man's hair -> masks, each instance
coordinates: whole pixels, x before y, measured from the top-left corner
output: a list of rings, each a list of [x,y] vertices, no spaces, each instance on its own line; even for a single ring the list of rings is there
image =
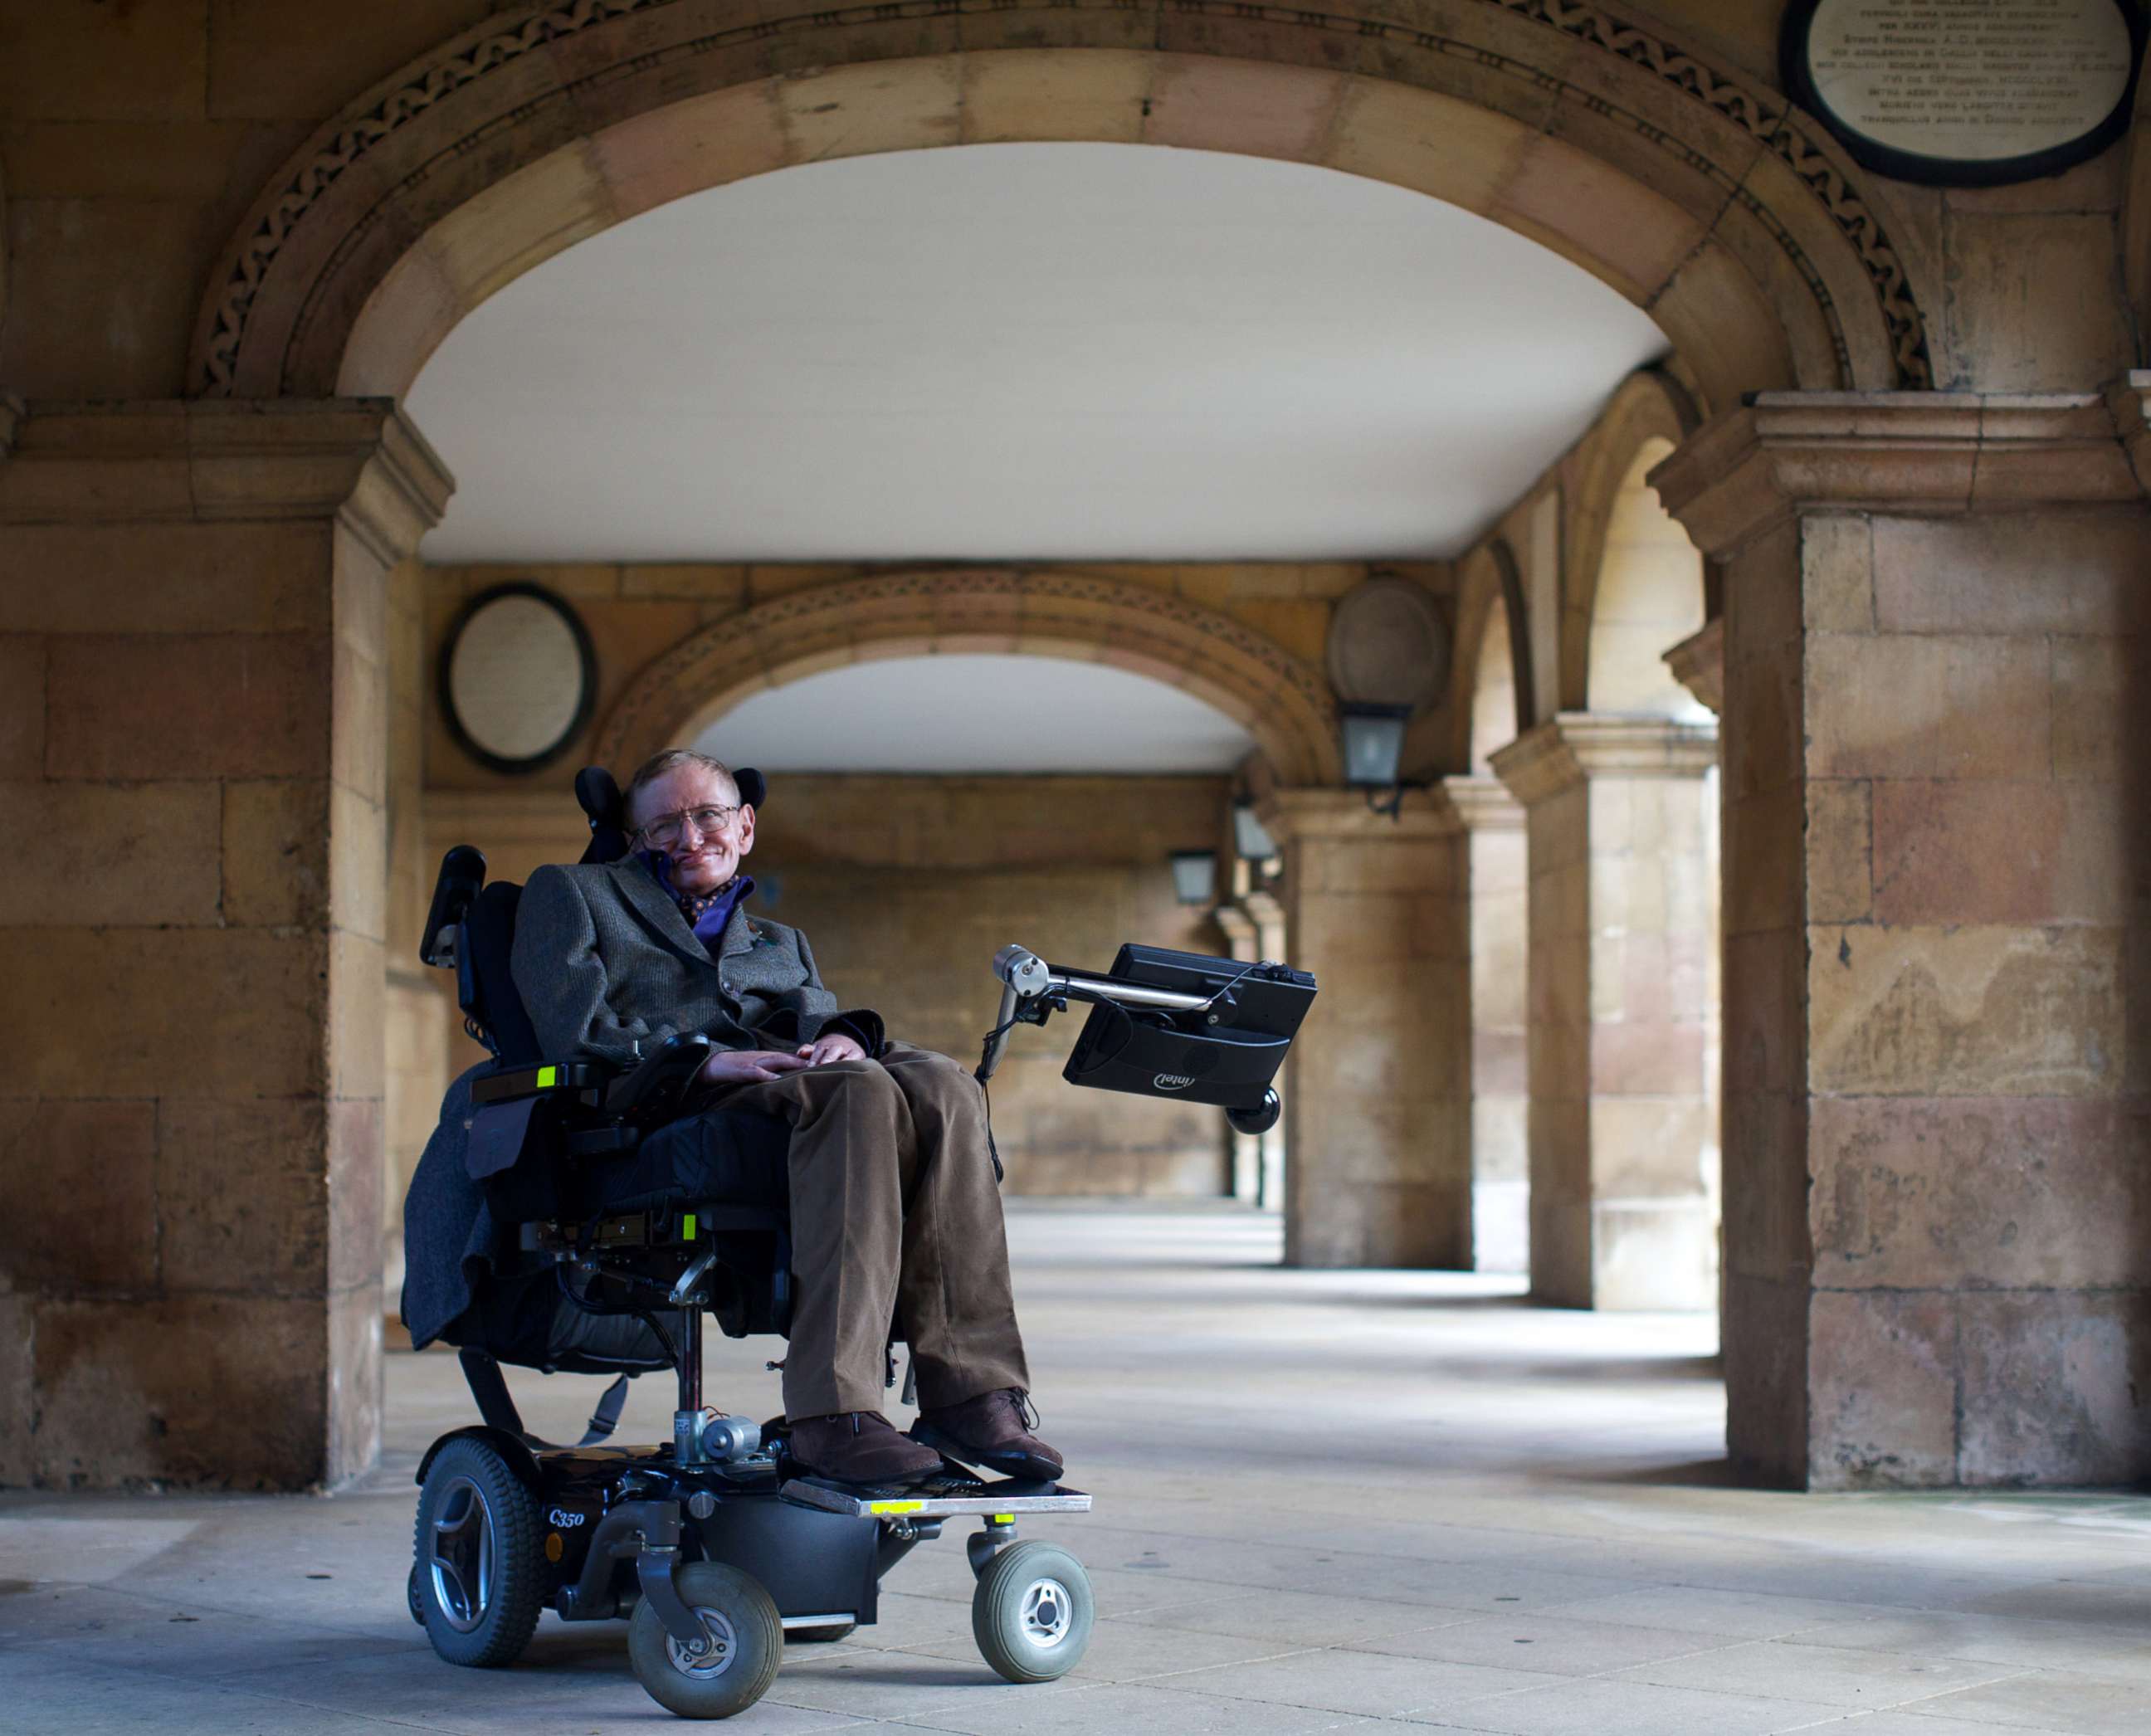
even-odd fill
[[[667,773],[685,765],[695,765],[721,776],[731,787],[736,802],[740,792],[731,768],[712,757],[689,749],[674,748],[662,751],[645,762],[633,774],[623,793],[623,815],[632,816],[636,795],[645,787]]]

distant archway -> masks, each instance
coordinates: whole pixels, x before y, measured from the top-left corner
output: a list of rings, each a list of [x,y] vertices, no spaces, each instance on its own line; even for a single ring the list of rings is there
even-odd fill
[[[1279,783],[1332,784],[1340,777],[1334,704],[1322,675],[1253,630],[1225,615],[1169,593],[1062,569],[962,568],[901,573],[816,588],[777,600],[708,626],[658,658],[631,683],[597,732],[598,762],[626,767],[667,746],[690,740],[752,692],[817,671],[872,658],[959,651],[1029,653],[1110,663],[1185,689],[1249,729]]]
[[[1594,593],[1589,633],[1585,697],[1588,708],[1599,712],[1691,718],[1708,714],[1663,661],[1664,653],[1701,630],[1706,620],[1703,559],[1645,480],[1649,471],[1673,448],[1670,439],[1653,436],[1637,448],[1612,502]]]
[[[1521,574],[1507,542],[1496,539],[1474,554],[1460,581],[1461,655],[1468,682],[1468,704],[1460,708],[1460,723],[1465,737],[1461,760],[1474,775],[1487,774],[1489,757],[1531,727],[1536,716],[1535,682]]]

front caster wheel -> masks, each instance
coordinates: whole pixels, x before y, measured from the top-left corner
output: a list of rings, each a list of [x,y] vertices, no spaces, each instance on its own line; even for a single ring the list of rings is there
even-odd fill
[[[1057,1678],[1080,1663],[1091,1635],[1094,1614],[1092,1592],[1086,1572],[1075,1556],[1055,1544],[1025,1541],[997,1551],[979,1576],[973,1602],[973,1632],[983,1658],[997,1673],[1013,1683],[1033,1683]]]
[[[482,1439],[463,1438],[452,1441],[434,1458],[422,1489],[416,1523],[413,1575],[407,1592],[438,1655],[454,1664],[481,1668],[507,1665],[521,1654],[534,1631],[544,1597],[545,1566],[539,1543],[541,1528],[536,1501],[500,1451]]]
[[[711,1644],[706,1652],[694,1654],[670,1634],[647,1602],[638,1604],[630,1622],[629,1648],[634,1673],[653,1698],[678,1716],[723,1719],[758,1702],[774,1682],[782,1655],[783,1635],[779,1612],[767,1592],[751,1577],[726,1564],[699,1561],[678,1568],[675,1580],[681,1600],[701,1622]]]

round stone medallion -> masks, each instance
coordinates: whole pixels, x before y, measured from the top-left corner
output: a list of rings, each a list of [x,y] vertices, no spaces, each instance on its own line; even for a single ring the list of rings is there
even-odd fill
[[[1415,711],[1438,703],[1449,679],[1450,635],[1435,598],[1420,585],[1399,575],[1375,575],[1342,597],[1332,618],[1326,645],[1327,669],[1334,692],[1347,703],[1409,706]]]
[[[566,601],[534,583],[498,585],[473,598],[451,630],[443,648],[440,671],[441,701],[451,732],[467,752],[494,770],[512,773],[534,772],[555,758],[588,722],[595,698],[595,660],[585,626]]]

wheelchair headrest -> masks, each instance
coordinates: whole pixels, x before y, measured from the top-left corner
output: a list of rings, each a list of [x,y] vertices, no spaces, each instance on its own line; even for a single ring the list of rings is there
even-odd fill
[[[603,767],[592,766],[583,768],[574,778],[574,791],[579,804],[588,818],[592,837],[580,860],[585,864],[609,863],[620,859],[629,852],[621,792],[613,775]]]
[[[614,776],[605,767],[590,766],[577,773],[574,784],[578,802],[589,820],[592,838],[580,861],[585,864],[611,863],[628,854],[629,841],[623,797]],[[767,797],[767,779],[754,767],[740,767],[732,773],[743,803],[761,809]]]

